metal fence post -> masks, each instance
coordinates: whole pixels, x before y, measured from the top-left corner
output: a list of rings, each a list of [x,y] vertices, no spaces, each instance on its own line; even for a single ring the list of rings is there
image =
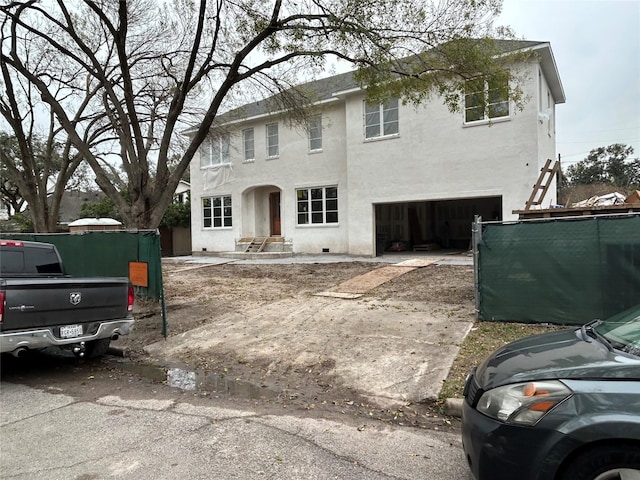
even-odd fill
[[[479,319],[480,309],[479,275],[479,245],[482,240],[482,217],[475,214],[472,226],[472,244],[473,252],[474,274],[474,293],[475,301],[476,319]]]
[[[162,333],[166,341],[168,334],[168,328],[166,306],[165,300],[163,280],[162,259],[161,248],[160,233],[159,229],[156,229],[157,241],[158,246],[157,251],[159,262],[159,274],[158,278],[159,282],[159,293],[161,310],[162,324]]]

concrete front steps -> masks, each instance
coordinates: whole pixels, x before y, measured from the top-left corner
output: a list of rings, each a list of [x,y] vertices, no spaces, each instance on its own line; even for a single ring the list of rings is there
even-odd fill
[[[283,237],[244,237],[236,242],[235,252],[211,252],[207,254],[217,257],[239,259],[273,259],[293,257],[293,250],[291,242],[287,242]]]

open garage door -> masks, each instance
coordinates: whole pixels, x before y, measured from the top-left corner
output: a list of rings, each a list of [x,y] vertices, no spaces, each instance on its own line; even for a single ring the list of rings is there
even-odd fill
[[[471,227],[476,214],[487,220],[502,220],[502,197],[479,197],[471,198],[381,204],[375,205],[376,230],[376,255],[380,256],[386,252],[414,250],[468,250],[471,242]]]

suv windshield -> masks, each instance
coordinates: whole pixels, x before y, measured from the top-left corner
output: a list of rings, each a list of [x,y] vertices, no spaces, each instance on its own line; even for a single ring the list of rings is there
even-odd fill
[[[640,355],[640,304],[609,318],[594,327],[597,332],[605,337],[618,348],[626,352],[636,355]]]

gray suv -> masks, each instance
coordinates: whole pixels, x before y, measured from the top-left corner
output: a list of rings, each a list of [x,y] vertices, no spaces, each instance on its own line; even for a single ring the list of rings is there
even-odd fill
[[[543,334],[516,341],[497,350],[471,373],[465,384],[462,425],[462,436],[465,453],[474,478],[480,480],[640,480],[640,304],[604,321],[596,320],[579,328]]]

